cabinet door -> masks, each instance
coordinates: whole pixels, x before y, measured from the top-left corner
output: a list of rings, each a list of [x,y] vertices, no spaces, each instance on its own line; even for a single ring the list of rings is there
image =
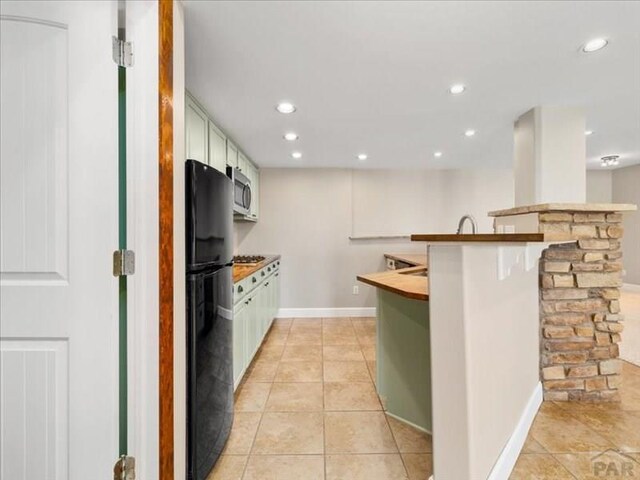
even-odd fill
[[[238,304],[234,310],[233,329],[233,371],[234,385],[238,384],[246,366],[248,365],[247,361],[246,340],[246,323],[247,305],[244,300]]]
[[[238,163],[238,149],[231,141],[227,139],[226,146],[226,161],[227,165],[237,169]]]
[[[204,163],[208,163],[208,119],[206,113],[195,103],[191,97],[187,95],[186,100],[185,125],[185,133],[186,159],[194,159]]]
[[[249,176],[248,169],[248,164],[250,163],[246,157],[242,152],[238,152],[237,168],[250,178]]]
[[[226,173],[226,138],[222,132],[210,121],[208,122],[209,136],[208,140],[209,144],[209,153],[208,157],[209,161],[209,165],[221,172]]]

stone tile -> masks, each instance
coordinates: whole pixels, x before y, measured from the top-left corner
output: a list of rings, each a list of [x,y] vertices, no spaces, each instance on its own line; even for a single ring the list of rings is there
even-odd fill
[[[255,437],[262,414],[261,412],[239,412],[235,411],[232,429],[224,450],[222,455],[228,455],[249,454]]]
[[[522,454],[518,459],[509,480],[575,480],[572,474],[567,471],[551,454]]]
[[[337,454],[342,453],[398,453],[395,443],[383,412],[326,412],[325,417],[325,432],[327,453]]]
[[[544,402],[532,425],[531,434],[535,440],[541,444],[549,453],[598,452],[614,447],[612,443],[579,421],[562,408],[549,402]]]
[[[540,443],[535,440],[530,434],[526,439],[524,445],[522,449],[522,453],[548,453]]]
[[[322,318],[305,318],[303,319],[294,319],[291,327],[290,332],[296,332],[314,330],[322,330]]]
[[[581,422],[603,437],[610,441],[616,448],[626,452],[640,452],[640,412],[636,412],[620,411],[617,407],[611,408],[606,405],[577,405],[569,412],[573,415]]]
[[[279,361],[281,357],[284,350],[284,344],[266,344],[265,342],[262,346],[256,356],[256,361]]]
[[[246,373],[245,382],[249,383],[260,382],[272,382],[275,376],[279,362],[272,360],[255,360],[250,367],[248,372]]]
[[[265,412],[264,414],[255,439],[252,454],[324,454],[323,416],[322,412],[298,412],[276,413]]]
[[[323,411],[323,387],[322,383],[274,383],[271,390],[266,406],[265,410],[272,412],[316,411]]]
[[[326,411],[352,411],[383,410],[375,389],[373,383],[369,382],[340,383],[324,383],[324,407]]]
[[[372,381],[366,362],[323,362],[324,382],[370,382]]]
[[[372,333],[357,333],[357,336],[359,344],[364,346],[365,345],[376,345],[376,333],[374,332]]]
[[[358,339],[355,332],[349,324],[348,326],[327,326],[323,327],[323,345],[358,345]]]
[[[409,478],[406,472],[401,456],[398,454],[371,454],[367,455],[327,455],[326,460],[326,480],[406,480]]]
[[[274,382],[322,382],[323,378],[323,366],[322,362],[302,362],[288,361],[279,363]]]
[[[327,326],[347,326],[352,328],[351,318],[349,317],[338,317],[336,318],[323,318],[322,321],[323,328]]]
[[[377,385],[377,363],[374,361],[367,361],[367,365],[372,379],[375,385],[376,383]]]
[[[429,476],[433,474],[433,458],[432,454],[423,454],[403,453],[402,457],[410,480],[425,480],[429,478]]]
[[[247,464],[244,480],[324,480],[324,457],[321,455],[252,455]]]
[[[322,346],[318,345],[286,345],[280,362],[302,361],[307,362],[321,362],[323,357],[322,352]]]
[[[359,346],[355,345],[337,345],[333,346],[323,346],[323,355],[324,361],[364,361],[364,357]]]
[[[555,454],[554,457],[570,472],[577,478],[584,480],[599,480],[609,478],[640,479],[640,465],[635,458],[622,454],[613,450],[609,450],[601,454],[592,452],[588,453],[562,454]]]
[[[285,345],[288,335],[288,331],[274,331],[272,327],[272,329],[267,335],[262,345]]]
[[[246,383],[241,386],[235,402],[235,412],[259,412],[264,410],[269,394],[272,385],[268,383]]]
[[[402,453],[432,453],[433,449],[432,444],[432,436],[392,417],[387,415],[387,419],[391,428],[394,437],[399,450]]]
[[[240,480],[242,479],[245,467],[248,457],[245,455],[222,455],[207,478],[207,480]]]
[[[309,329],[303,329],[305,330],[291,331],[289,334],[287,341],[287,345],[322,345],[323,338],[321,330]]]
[[[364,356],[367,361],[375,361],[377,360],[376,353],[376,345],[374,344],[364,344],[366,345],[361,345],[361,349]]]

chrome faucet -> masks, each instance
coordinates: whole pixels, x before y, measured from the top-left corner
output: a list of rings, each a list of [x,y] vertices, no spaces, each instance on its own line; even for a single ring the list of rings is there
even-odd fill
[[[469,214],[465,214],[460,220],[458,225],[457,234],[461,234],[466,220],[468,220],[471,222],[472,230],[472,234],[476,234],[477,229],[477,225],[475,220],[473,216]]]

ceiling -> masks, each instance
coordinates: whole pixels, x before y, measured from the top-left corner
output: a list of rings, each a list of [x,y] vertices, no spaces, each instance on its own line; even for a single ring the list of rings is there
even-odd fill
[[[598,168],[601,155],[620,154],[620,167],[640,163],[640,2],[589,1],[567,2],[520,1],[472,2],[218,2],[195,0],[185,1],[187,86],[220,125],[260,167],[451,168],[512,166],[513,120],[535,105],[583,106],[587,112],[587,128],[595,132],[587,138],[587,168]],[[606,37],[610,43],[605,49],[586,55],[579,50],[582,44],[595,37]],[[292,101],[298,111],[285,116],[274,109],[282,100]],[[462,95],[452,96],[447,89],[454,83],[464,83],[468,88]],[[298,132],[299,140],[287,143],[282,137],[286,131]],[[463,133],[472,127],[478,133],[469,139]],[[295,149],[304,155],[296,161],[290,155]],[[355,158],[361,151],[369,155],[365,162]],[[434,151],[443,151],[442,157],[434,158]]]

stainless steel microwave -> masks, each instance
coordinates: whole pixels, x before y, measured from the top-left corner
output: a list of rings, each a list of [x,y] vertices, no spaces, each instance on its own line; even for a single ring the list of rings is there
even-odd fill
[[[233,183],[234,212],[244,215],[250,215],[250,211],[252,198],[251,185],[251,181],[239,169],[228,166],[227,169],[227,175],[232,179]]]

